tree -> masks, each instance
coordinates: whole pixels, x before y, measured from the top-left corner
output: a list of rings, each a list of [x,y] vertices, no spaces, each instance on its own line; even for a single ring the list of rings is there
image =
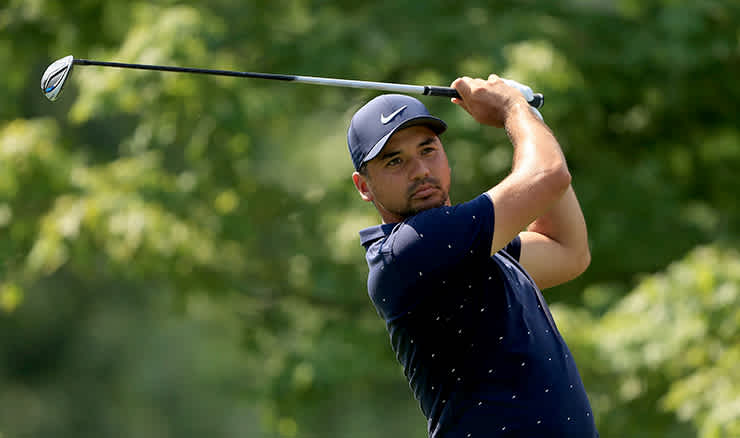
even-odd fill
[[[0,62],[7,67],[0,81],[0,232],[0,394],[0,434],[109,435],[120,429],[137,435],[192,434],[266,436],[424,436],[424,423],[389,349],[383,327],[365,295],[365,264],[356,231],[378,221],[374,210],[356,199],[344,137],[351,112],[376,93],[271,82],[77,67],[59,102],[50,105],[37,90],[39,77],[50,62],[69,53],[88,58],[426,84],[446,85],[459,75],[487,76],[491,71],[524,82],[547,95],[543,115],[563,145],[589,227],[594,262],[580,280],[546,293],[556,306],[595,405],[602,436],[637,436],[642,431],[689,435],[736,434],[734,410],[714,403],[738,394],[729,383],[717,398],[698,397],[712,376],[731,377],[731,354],[712,361],[683,362],[680,347],[712,350],[700,339],[728,342],[738,321],[705,303],[708,323],[730,328],[704,331],[679,346],[665,325],[649,325],[659,348],[674,348],[656,364],[635,353],[627,364],[619,362],[620,350],[653,343],[638,335],[637,317],[626,310],[632,296],[649,296],[641,278],[691,254],[676,266],[694,266],[702,256],[717,259],[713,275],[731,285],[731,267],[740,223],[737,203],[740,139],[736,128],[740,62],[737,35],[740,7],[731,1],[555,2],[537,1],[382,3],[287,1],[215,2],[25,2],[12,0],[0,8]],[[468,200],[506,175],[512,152],[503,133],[480,127],[445,99],[425,98],[424,103],[451,126],[443,138],[453,167],[453,201]],[[649,309],[668,309],[666,302],[653,296]],[[676,326],[693,313],[676,310]],[[605,336],[615,326],[625,338]],[[176,357],[181,368],[171,369],[167,358]],[[582,321],[584,329],[571,329],[569,321]],[[123,428],[115,412],[127,412]],[[725,289],[704,287],[718,297]]]

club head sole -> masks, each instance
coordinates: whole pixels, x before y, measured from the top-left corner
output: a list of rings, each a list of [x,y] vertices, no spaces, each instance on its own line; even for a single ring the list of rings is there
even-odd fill
[[[47,67],[41,79],[41,88],[44,95],[46,97],[51,101],[57,100],[72,69],[73,65],[74,57],[70,55],[56,61]]]

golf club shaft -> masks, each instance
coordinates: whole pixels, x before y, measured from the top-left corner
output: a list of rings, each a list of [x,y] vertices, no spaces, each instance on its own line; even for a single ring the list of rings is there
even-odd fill
[[[195,68],[125,63],[98,61],[83,59],[74,59],[73,63],[77,65],[91,65],[108,67],[175,72],[205,74],[225,76],[288,81],[300,83],[330,86],[369,89],[408,94],[417,94],[433,96],[460,97],[455,88],[434,86],[424,86],[390,83],[352,80],[305,76],[233,71]],[[534,99],[528,103],[537,108],[542,107],[543,99],[542,94],[535,94]]]

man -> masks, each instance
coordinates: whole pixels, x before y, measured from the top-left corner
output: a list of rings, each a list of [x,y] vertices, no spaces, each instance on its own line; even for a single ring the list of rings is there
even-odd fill
[[[430,115],[422,103],[408,96],[382,95],[369,102],[354,114],[348,132],[349,149],[356,171],[351,175],[362,200],[373,202],[384,224],[360,231],[369,267],[368,289],[372,302],[386,322],[393,348],[427,420],[430,438],[541,437],[593,438],[598,436],[588,398],[571,353],[558,331],[540,290],[571,280],[584,271],[590,262],[585,221],[573,190],[566,162],[557,140],[518,91],[493,74],[486,80],[463,77],[451,83],[462,99],[451,99],[481,124],[505,128],[514,148],[511,174],[483,194],[470,201],[453,206],[448,195],[451,181],[447,156],[438,136],[447,128],[443,121]]]

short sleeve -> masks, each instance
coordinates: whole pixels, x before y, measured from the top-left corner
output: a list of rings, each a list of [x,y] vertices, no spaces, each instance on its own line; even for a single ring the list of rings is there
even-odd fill
[[[371,298],[383,317],[389,320],[411,309],[428,290],[423,285],[436,278],[445,277],[465,263],[487,263],[490,255],[494,225],[494,209],[489,197],[484,194],[466,203],[426,210],[395,225],[385,238],[370,246],[367,259],[371,270],[368,280],[368,288]]]
[[[508,244],[502,249],[518,262],[519,262],[521,253],[521,239],[518,235]]]
[[[442,207],[424,211],[399,224],[388,240],[386,250],[390,251],[391,259],[415,270],[438,270],[459,263],[463,258],[473,256],[486,257],[490,256],[494,225],[493,205],[487,195],[482,195],[468,202],[449,207]]]

